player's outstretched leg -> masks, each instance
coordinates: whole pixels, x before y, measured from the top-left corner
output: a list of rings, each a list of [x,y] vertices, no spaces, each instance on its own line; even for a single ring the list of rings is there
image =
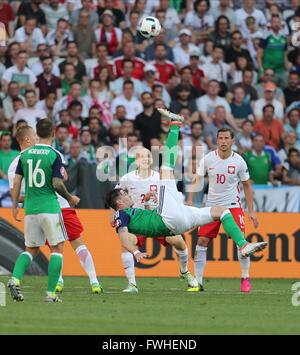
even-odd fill
[[[27,269],[30,265],[33,259],[33,253],[35,256],[35,250],[33,250],[31,254],[28,250],[20,254],[17,260],[13,270],[12,276],[8,282],[7,286],[9,289],[12,297],[14,301],[18,302],[24,300],[24,297],[21,291],[20,284]]]
[[[51,251],[50,260],[49,259],[48,270],[48,286],[46,298],[46,302],[62,302],[58,297],[55,291],[56,291],[56,286],[58,282],[61,273],[63,261],[62,250],[62,245],[58,244],[60,245],[50,247]]]
[[[135,263],[133,255],[129,252],[124,249],[123,249],[121,254],[122,262],[126,276],[128,281],[128,286],[121,292],[128,293],[138,293],[138,290],[135,277],[135,271],[134,266],[135,268]]]
[[[251,286],[249,274],[250,264],[250,257],[242,257],[241,254],[240,250],[238,248],[238,258],[240,262],[242,274],[241,283],[241,287],[240,291],[244,293],[249,293],[251,290]]]
[[[57,284],[56,287],[56,293],[62,293],[64,286],[64,280],[62,276],[62,273],[61,273]]]

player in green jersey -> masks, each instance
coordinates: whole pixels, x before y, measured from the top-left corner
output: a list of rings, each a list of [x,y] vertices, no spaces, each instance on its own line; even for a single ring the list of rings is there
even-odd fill
[[[16,175],[14,180],[13,195],[13,216],[18,222],[18,204],[22,180],[24,179],[25,185],[25,196],[24,200],[25,216],[25,234],[24,232],[26,250],[18,258],[14,268],[12,277],[8,283],[12,296],[15,301],[23,301],[24,298],[20,288],[20,283],[33,258],[38,254],[40,246],[44,245],[47,239],[50,247],[51,253],[48,269],[48,285],[46,301],[51,302],[59,302],[60,300],[55,293],[55,289],[58,281],[62,266],[62,257],[63,243],[67,238],[64,225],[62,219],[60,206],[57,200],[55,191],[68,200],[69,204],[75,207],[79,202],[79,198],[75,196],[70,195],[66,189],[63,182],[63,164],[60,156],[51,146],[54,136],[54,127],[53,122],[47,119],[43,119],[38,122],[36,127],[37,133],[40,138],[40,142],[22,152],[16,170]]]
[[[169,121],[170,126],[170,130],[167,138],[165,151],[163,157],[161,173],[161,183],[159,201],[159,207],[155,210],[145,210],[136,208],[132,208],[134,201],[125,189],[116,189],[108,193],[107,198],[107,204],[112,208],[117,211],[115,218],[115,223],[123,247],[132,253],[138,262],[143,258],[148,256],[144,253],[140,252],[137,246],[133,246],[131,240],[131,234],[138,235],[144,235],[145,237],[168,236],[181,234],[195,227],[201,226],[216,220],[221,220],[223,226],[225,231],[233,240],[239,248],[242,256],[249,256],[266,247],[267,242],[255,243],[248,243],[245,239],[243,234],[237,225],[229,209],[222,207],[215,207],[197,208],[184,205],[182,198],[177,189],[173,174],[173,170],[177,159],[178,151],[178,139],[180,127],[184,121],[183,117],[174,114],[164,109],[158,109],[165,119]]]

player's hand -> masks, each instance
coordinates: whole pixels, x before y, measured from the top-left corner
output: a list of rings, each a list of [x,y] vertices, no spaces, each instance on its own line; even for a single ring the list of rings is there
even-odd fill
[[[256,229],[259,225],[259,222],[256,215],[254,211],[253,212],[249,212],[248,215],[249,220],[253,223],[253,224]]]
[[[21,219],[18,218],[19,209],[18,205],[17,207],[13,207],[12,210],[13,216],[16,221],[21,222]]]
[[[80,198],[76,196],[72,196],[70,200],[68,201],[71,207],[74,207],[78,205],[80,201]]]
[[[139,262],[144,258],[148,258],[148,255],[145,253],[139,251],[139,252],[134,255],[135,258],[137,262]]]

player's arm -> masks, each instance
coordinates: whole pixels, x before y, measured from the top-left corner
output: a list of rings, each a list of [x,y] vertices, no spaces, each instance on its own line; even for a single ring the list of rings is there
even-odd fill
[[[252,187],[250,179],[249,179],[245,181],[242,181],[243,186],[246,200],[248,210],[248,214],[249,218],[252,222],[255,228],[257,228],[259,224],[256,214],[253,207],[253,194]]]
[[[22,181],[23,177],[22,175],[16,174],[14,180],[13,184],[13,188],[11,190],[13,204],[12,208],[13,216],[16,221],[21,221],[18,217],[17,218],[19,210],[18,206],[20,194],[21,186]]]
[[[142,261],[140,260],[147,257],[147,254],[145,253],[140,252],[137,246],[133,245],[129,237],[128,228],[126,227],[122,227],[118,228],[118,235],[119,235],[122,247],[124,248],[134,255],[134,256],[138,263],[139,262]]]

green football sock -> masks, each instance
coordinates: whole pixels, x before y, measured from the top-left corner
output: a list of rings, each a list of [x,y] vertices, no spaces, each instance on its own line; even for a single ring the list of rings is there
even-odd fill
[[[242,232],[236,223],[231,213],[229,213],[231,212],[227,213],[221,217],[221,221],[225,231],[227,235],[229,235],[240,249],[241,248],[247,243]]]
[[[166,142],[166,147],[163,156],[162,168],[165,168],[174,169],[175,167],[178,155],[178,143],[179,133],[180,127],[177,125],[171,125],[170,128]]]
[[[32,261],[32,255],[28,252],[22,252],[24,253],[20,254],[15,264],[13,271],[12,277],[16,280],[21,281],[27,269],[31,263]]]
[[[55,253],[51,253],[50,260],[48,266],[48,292],[54,293],[61,273],[63,259],[62,258],[62,254]]]

